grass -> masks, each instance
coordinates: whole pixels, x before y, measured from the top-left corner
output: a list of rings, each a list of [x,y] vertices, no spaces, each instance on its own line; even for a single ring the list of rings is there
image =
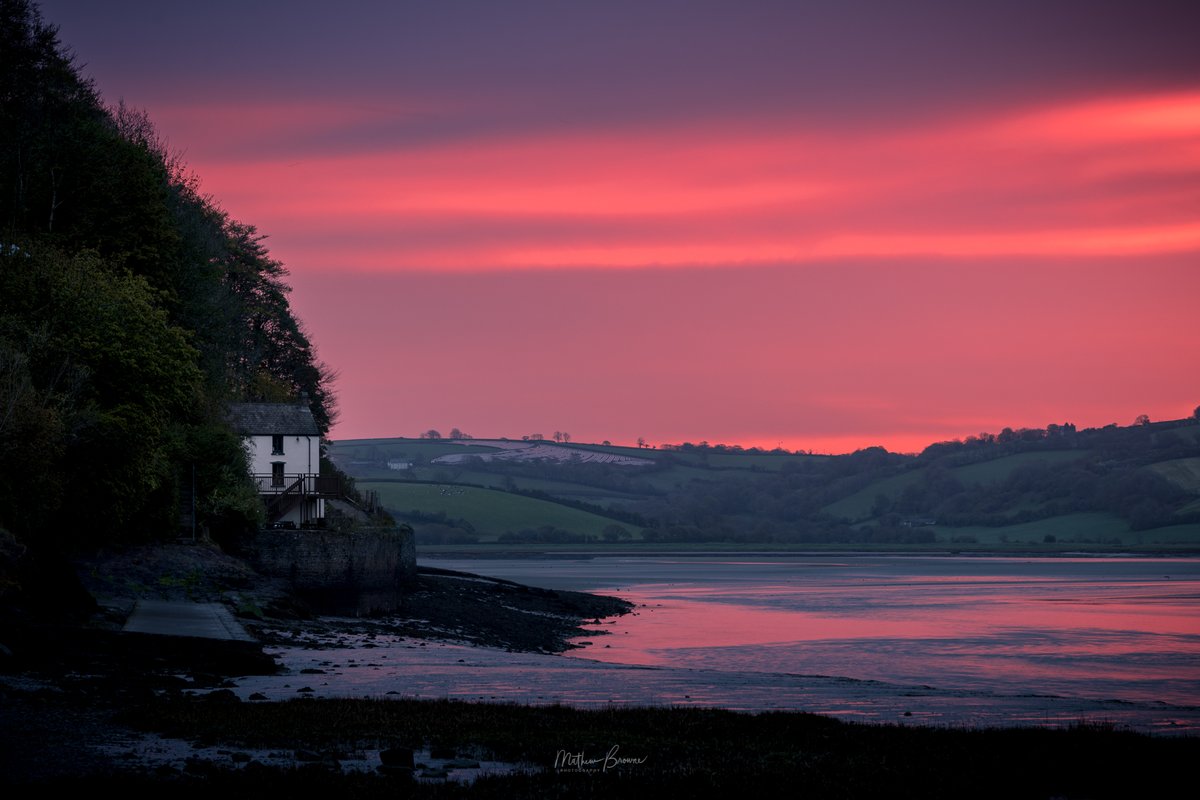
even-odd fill
[[[646,472],[638,478],[658,490],[668,490],[691,481],[716,481],[722,479],[727,474],[701,467],[675,464],[664,470]]]
[[[459,444],[444,440],[411,439],[395,438],[387,439],[345,440],[332,443],[330,447],[331,455],[340,458],[377,461],[396,460],[411,460],[422,458],[428,460],[449,454],[490,453],[498,452],[496,448],[483,444]]]
[[[1053,451],[1021,453],[953,469],[951,473],[964,484],[976,483],[981,484],[997,483],[1006,479],[1018,468],[1032,464],[1041,463],[1049,465],[1063,464],[1079,460],[1088,455],[1088,451],[1080,450]]]
[[[452,475],[454,483],[474,484],[490,488],[503,489],[510,485],[522,491],[541,491],[554,496],[578,499],[593,503],[609,498],[636,499],[634,495],[624,495],[609,489],[566,481],[520,476],[510,476],[481,470],[457,469],[451,467],[414,468],[404,472],[391,471],[387,478],[403,480],[407,474],[415,480],[437,480],[437,475],[444,474]]]
[[[983,484],[995,483],[1006,479],[1018,468],[1035,463],[1060,464],[1080,459],[1086,455],[1086,451],[1072,450],[1017,454],[953,469],[950,473],[964,484],[978,483]],[[853,521],[869,519],[876,497],[882,495],[894,500],[906,487],[922,481],[926,470],[921,468],[875,482],[857,492],[824,507],[823,511],[833,516]]]
[[[745,470],[760,469],[764,471],[779,471],[789,464],[821,462],[826,461],[831,457],[820,455],[804,455],[757,453],[742,453],[740,454],[708,454],[707,459],[708,466],[715,469],[741,469]]]
[[[1001,527],[968,526],[962,527],[934,526],[933,530],[941,543],[951,542],[955,538],[971,537],[981,544],[1025,543],[1041,544],[1048,535],[1054,536],[1057,543],[1104,543],[1119,539],[1126,545],[1134,541],[1127,523],[1114,515],[1099,513],[1077,513]]]
[[[873,483],[863,489],[824,507],[822,511],[832,516],[854,521],[862,520],[871,517],[871,510],[877,496],[882,495],[892,499],[899,495],[905,488],[922,480],[925,472],[924,467],[899,474]]]
[[[413,509],[428,513],[443,512],[450,518],[466,520],[483,537],[495,537],[505,532],[551,526],[575,533],[599,536],[605,527],[619,523],[615,520],[555,503],[494,490],[450,484],[414,484],[363,480],[358,482],[359,488],[379,491],[382,503],[388,510],[401,515]]]
[[[1146,544],[1186,544],[1195,545],[1200,544],[1200,523],[1190,523],[1157,528],[1149,530],[1132,532],[1129,538],[1139,545]]]
[[[570,447],[586,450],[651,459],[658,459],[666,455],[670,451],[614,445],[609,445],[585,443],[571,443]]]
[[[495,542],[460,545],[418,545],[418,558],[468,557],[512,557],[539,556],[543,554],[629,556],[665,555],[819,554],[843,555],[941,555],[966,552],[983,555],[1052,555],[1081,553],[1125,553],[1136,547],[1138,553],[1193,556],[1200,547],[1200,537],[1187,540],[1188,532],[1164,528],[1145,532],[1144,542],[1139,545],[1137,532],[1125,536],[1122,544],[1083,544],[1061,541],[1046,544],[1042,540],[1028,541],[954,543],[944,540],[934,543],[811,543],[671,542],[622,541],[618,543],[562,544],[503,544]],[[1172,541],[1158,541],[1158,531],[1173,531]]]
[[[1200,494],[1200,457],[1192,457],[1160,462],[1148,467],[1183,490],[1193,493]]]
[[[462,754],[529,765],[527,772],[481,779],[472,786],[398,784],[393,776],[342,776],[319,770],[277,772],[220,770],[189,781],[176,779],[172,792],[247,788],[254,784],[339,790],[341,796],[397,797],[642,797],[747,795],[770,797],[1094,797],[1166,796],[1192,781],[1192,766],[1200,755],[1200,739],[1157,738],[1096,726],[981,730],[853,724],[798,712],[774,712],[755,715],[703,708],[613,708],[597,710],[440,700],[303,700],[269,703],[208,702],[189,698],[145,699],[123,715],[126,723],[161,735],[228,748],[270,748],[289,752],[300,747],[317,752],[436,746]],[[616,745],[620,756],[638,760],[611,770],[579,773],[554,769],[555,758],[563,751],[600,759]]]

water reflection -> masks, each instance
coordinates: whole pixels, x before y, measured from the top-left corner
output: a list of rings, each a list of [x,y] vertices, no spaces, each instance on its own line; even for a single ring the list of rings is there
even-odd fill
[[[544,586],[617,594],[638,604],[636,613],[597,627],[591,645],[574,656],[614,664],[682,667],[707,670],[832,676],[930,686],[945,690],[995,691],[1200,706],[1200,560],[1117,558],[966,558],[860,557],[856,558],[674,556],[559,559],[496,559],[435,562],[443,566]]]

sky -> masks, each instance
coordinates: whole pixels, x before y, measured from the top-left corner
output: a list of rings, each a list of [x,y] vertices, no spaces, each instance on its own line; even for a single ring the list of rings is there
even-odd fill
[[[1200,399],[1200,70],[1200,3],[1136,0],[682,2],[400,2],[43,0],[39,7],[107,101],[144,109],[222,209],[266,235],[271,254],[289,268],[295,307],[323,359],[338,373],[335,439],[404,436],[456,427],[479,438],[567,431],[575,441],[723,443],[840,453],[878,444],[900,453],[983,432],[1070,422],[1082,428],[1189,416]]]

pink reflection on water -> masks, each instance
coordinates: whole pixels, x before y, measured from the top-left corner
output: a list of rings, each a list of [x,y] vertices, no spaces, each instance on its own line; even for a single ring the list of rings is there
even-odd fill
[[[751,644],[873,638],[927,639],[936,638],[955,639],[1009,630],[1135,631],[1141,634],[1197,635],[1200,629],[1194,605],[1181,604],[1174,598],[1158,596],[1033,600],[994,593],[965,604],[955,598],[925,598],[919,614],[904,608],[884,609],[874,616],[856,616],[780,610],[742,603],[721,602],[735,592],[703,589],[670,590],[671,600],[655,586],[620,593],[638,607],[635,613],[592,628],[614,634],[603,641],[605,647],[589,651],[588,658],[642,664],[663,664],[668,651],[681,648],[722,647]],[[1090,645],[1097,652],[1120,653],[1119,645],[1103,638]],[[1178,643],[1156,643],[1152,636],[1138,645],[1169,650]],[[738,591],[736,595],[770,594],[779,587],[758,587],[752,592]]]
[[[1047,575],[888,576],[886,580],[831,575],[822,580],[745,584],[642,584],[614,592],[637,604],[635,613],[593,628],[612,635],[589,637],[590,645],[572,655],[609,663],[735,669],[846,676],[862,679],[928,682],[943,687],[1029,691],[1060,691],[1091,697],[1124,697],[1200,706],[1200,580],[1082,581]]]
[[[634,613],[591,629],[612,634],[594,642],[602,647],[587,652],[588,657],[613,662],[654,665],[669,663],[669,651],[684,648],[712,648],[754,644],[766,644],[819,639],[908,636],[935,636],[947,631],[938,621],[859,619],[699,600],[677,599],[667,600],[652,592],[629,592],[621,595],[638,606]]]
[[[819,676],[933,687],[939,692],[1084,699],[1165,707],[1191,720],[1200,714],[1200,560],[1192,558],[1021,558],[765,555],[729,557],[723,554],[613,556],[592,554],[559,559],[501,559],[445,565],[542,586],[619,595],[638,604],[635,613],[596,625],[570,660],[759,677],[780,685],[797,676]]]

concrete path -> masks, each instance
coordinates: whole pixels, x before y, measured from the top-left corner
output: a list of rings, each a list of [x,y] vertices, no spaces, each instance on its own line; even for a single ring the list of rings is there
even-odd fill
[[[181,601],[138,600],[122,630],[132,632],[254,642],[255,641],[234,618],[227,608],[218,603],[197,603]]]

